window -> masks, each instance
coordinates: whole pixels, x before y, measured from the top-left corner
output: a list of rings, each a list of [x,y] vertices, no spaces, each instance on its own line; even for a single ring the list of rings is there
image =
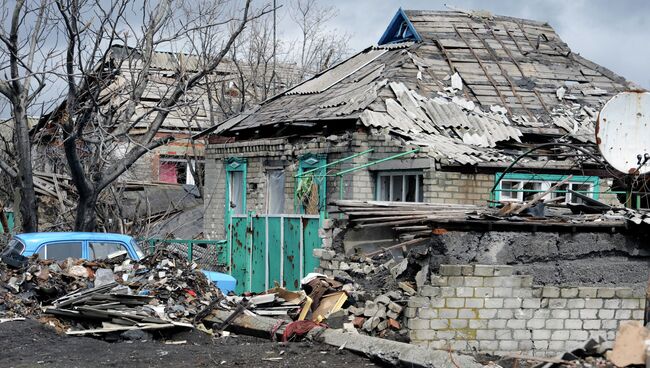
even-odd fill
[[[419,172],[399,172],[381,172],[377,174],[377,199],[383,201],[410,202],[423,202],[423,175]]]
[[[73,258],[82,258],[82,242],[60,242],[58,243],[49,243],[42,246],[38,251],[39,258],[44,259],[51,259],[59,261],[64,260],[70,257]]]
[[[191,165],[195,170],[197,175],[204,177],[204,162],[200,161],[192,160],[188,163],[187,159],[176,156],[160,156],[159,173],[159,180],[166,183],[183,184],[189,184],[194,185],[196,182],[189,165]]]
[[[268,185],[267,200],[267,214],[279,214],[285,212],[285,173],[283,169],[269,169],[267,172],[267,181]]]
[[[498,201],[520,201],[518,202],[530,201],[537,194],[545,191],[565,179],[567,176],[559,175],[531,174],[506,173],[500,183],[495,192],[495,199]],[[583,203],[583,200],[569,191],[570,190],[597,199],[598,195],[594,193],[594,189],[598,188],[599,178],[591,176],[574,176],[569,183],[560,186],[546,196],[545,199],[553,199],[562,197],[565,198],[558,203]],[[495,181],[501,176],[501,173],[496,173]]]
[[[244,195],[244,178],[243,180],[244,173],[241,171],[233,171],[229,173],[230,177],[230,189],[229,195],[230,201],[230,207],[233,214],[241,215],[245,214]]]
[[[126,250],[121,243],[111,242],[89,242],[88,251],[89,249],[89,257],[91,260],[98,259],[103,259],[108,258],[109,255],[117,252]]]

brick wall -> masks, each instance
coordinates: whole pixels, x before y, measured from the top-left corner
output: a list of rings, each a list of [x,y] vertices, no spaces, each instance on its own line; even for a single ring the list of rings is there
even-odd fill
[[[631,288],[618,288],[533,286],[533,276],[512,274],[513,268],[509,266],[479,265],[442,265],[438,274],[432,276],[430,285],[423,285],[416,296],[410,298],[406,312],[411,339],[413,343],[436,349],[449,349],[464,351],[479,350],[483,352],[498,354],[518,351],[538,355],[552,355],[579,347],[586,339],[601,336],[611,343],[621,322],[631,320],[643,320],[644,300],[643,295],[635,295]]]
[[[490,190],[494,184],[495,178],[494,174],[469,174],[453,172],[426,170],[423,178],[425,189],[424,196],[425,202],[457,204],[463,204],[486,205],[487,201],[490,197]]]

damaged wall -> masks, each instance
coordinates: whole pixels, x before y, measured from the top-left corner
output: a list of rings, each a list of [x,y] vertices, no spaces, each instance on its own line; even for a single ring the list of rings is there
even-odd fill
[[[645,298],[643,293],[636,293],[630,288],[533,286],[533,277],[529,275],[513,275],[514,268],[509,266],[475,265],[441,265],[438,275],[432,275],[430,284],[421,286],[416,296],[410,298],[406,312],[412,343],[423,345],[436,349],[450,349],[464,351],[479,350],[483,352],[501,355],[518,351],[539,355],[551,356],[580,347],[586,339],[602,337],[612,343],[620,323],[632,320],[643,320]]]

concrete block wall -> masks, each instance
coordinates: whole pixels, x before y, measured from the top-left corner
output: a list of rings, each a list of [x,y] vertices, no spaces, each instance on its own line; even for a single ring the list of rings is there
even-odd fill
[[[429,170],[425,170],[423,180],[425,189],[424,196],[425,202],[459,204],[486,205],[489,198],[490,200],[490,189],[494,186],[495,174],[471,174],[452,172]]]
[[[519,352],[530,354],[551,356],[581,346],[586,339],[602,336],[610,345],[621,322],[633,320],[643,320],[644,296],[634,292],[629,288],[573,287],[533,286],[533,277],[526,275],[514,275],[512,266],[486,265],[440,265],[439,273],[431,276],[430,284],[422,286],[416,296],[410,298],[406,312],[407,322],[412,343],[436,349],[451,349],[459,351],[479,351],[496,354]]]

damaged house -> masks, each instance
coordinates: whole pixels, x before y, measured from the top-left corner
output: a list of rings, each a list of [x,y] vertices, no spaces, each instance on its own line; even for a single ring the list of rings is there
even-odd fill
[[[611,341],[621,321],[643,319],[643,296],[650,256],[644,231],[630,236],[625,214],[609,211],[611,205],[620,206],[620,177],[605,165],[597,150],[595,134],[599,110],[610,97],[637,87],[620,76],[572,52],[547,23],[480,12],[398,10],[377,43],[316,76],[194,137],[207,137],[204,232],[212,239],[226,239],[231,271],[238,281],[238,292],[265,290],[277,283],[298,290],[302,276],[314,271],[346,279],[358,275],[370,288],[365,291],[391,294],[385,288],[398,288],[408,297],[404,323],[411,341],[430,348],[499,353],[518,351],[547,355],[578,347],[586,338],[604,336]],[[499,202],[534,202],[543,197],[565,209],[594,203],[606,209],[601,213],[536,218],[518,216],[519,212],[505,220],[490,205]],[[354,320],[367,331],[386,326],[381,294],[374,302],[365,294],[365,310],[357,303]],[[643,225],[645,217],[635,217],[634,223]]]

